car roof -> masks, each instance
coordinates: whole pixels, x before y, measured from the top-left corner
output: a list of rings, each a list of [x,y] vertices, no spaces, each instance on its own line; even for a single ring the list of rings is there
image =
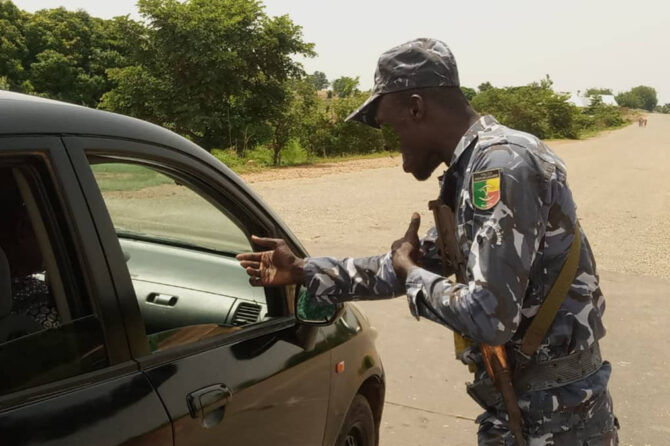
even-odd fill
[[[34,96],[0,90],[0,135],[35,134],[69,134],[95,136],[104,136],[146,141],[176,148],[200,157],[203,151],[199,146],[169,130],[142,120],[118,114]]]

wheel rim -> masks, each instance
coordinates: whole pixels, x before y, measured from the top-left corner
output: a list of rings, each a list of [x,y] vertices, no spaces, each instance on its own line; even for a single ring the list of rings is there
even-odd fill
[[[365,446],[362,440],[362,435],[359,428],[357,426],[353,426],[346,436],[344,444],[346,446]]]

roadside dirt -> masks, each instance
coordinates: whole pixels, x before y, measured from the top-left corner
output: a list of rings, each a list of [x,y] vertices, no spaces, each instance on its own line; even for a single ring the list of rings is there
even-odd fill
[[[362,170],[383,168],[384,167],[393,167],[401,165],[401,157],[398,155],[369,159],[352,160],[340,162],[324,163],[310,165],[273,169],[255,173],[248,173],[240,176],[248,183],[252,183],[272,181],[287,179],[308,178],[315,178],[327,175],[355,172]]]

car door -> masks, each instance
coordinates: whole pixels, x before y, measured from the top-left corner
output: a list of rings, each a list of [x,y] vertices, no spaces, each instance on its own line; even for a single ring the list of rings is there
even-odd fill
[[[157,390],[172,419],[176,445],[246,444],[253,445],[322,444],[328,405],[330,369],[330,356],[319,328],[296,325],[286,290],[253,288],[233,255],[251,249],[250,234],[283,236],[261,205],[225,174],[225,169],[206,154],[114,139],[70,137],[66,143],[104,245],[127,320],[135,321],[128,327],[131,346],[140,366]]]
[[[148,378],[142,373],[131,355],[112,280],[83,196],[62,142],[59,137],[13,136],[0,139],[0,283],[0,443],[10,445],[61,445],[84,444],[108,445],[133,444],[171,445],[173,438],[168,416]]]

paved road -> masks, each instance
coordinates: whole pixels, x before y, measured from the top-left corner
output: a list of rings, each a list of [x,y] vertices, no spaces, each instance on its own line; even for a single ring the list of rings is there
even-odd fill
[[[650,115],[648,128],[632,126],[585,141],[559,142],[551,145],[569,166],[569,179],[579,210],[580,219],[595,252],[607,302],[606,323],[608,333],[602,345],[605,357],[613,363],[611,387],[617,413],[623,427],[621,433],[622,445],[667,445],[670,434],[670,347],[670,231],[670,189],[666,183],[670,170],[670,115]],[[404,297],[393,300],[360,303],[379,332],[378,342],[388,377],[387,402],[383,419],[381,444],[385,446],[407,445],[454,446],[475,444],[475,426],[473,420],[479,409],[464,393],[464,383],[468,378],[466,370],[453,359],[452,332],[428,321],[416,321],[409,315]],[[370,255],[386,251],[392,241],[404,232],[412,211],[421,211],[424,230],[430,221],[425,203],[437,195],[436,179],[419,184],[395,166],[327,175],[256,183],[252,185],[295,230],[312,255]]]

